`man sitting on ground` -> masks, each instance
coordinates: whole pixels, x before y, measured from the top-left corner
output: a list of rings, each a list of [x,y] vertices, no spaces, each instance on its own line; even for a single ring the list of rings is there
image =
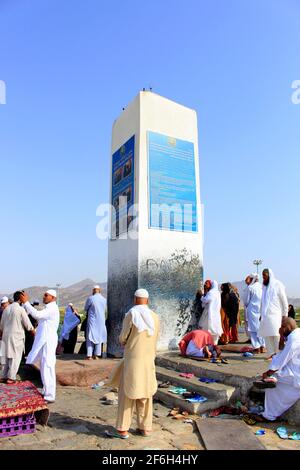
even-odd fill
[[[277,379],[275,388],[266,389],[264,412],[262,416],[269,421],[274,421],[292,406],[296,401],[300,399],[300,330],[297,326],[295,320],[289,317],[282,317],[282,325],[279,331],[280,335],[281,343],[284,347],[280,352],[273,356],[271,366],[269,370],[262,375],[263,381],[271,376]]]

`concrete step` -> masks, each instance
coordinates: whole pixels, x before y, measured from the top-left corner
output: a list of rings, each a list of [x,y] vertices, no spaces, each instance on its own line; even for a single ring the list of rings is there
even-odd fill
[[[154,399],[159,401],[171,408],[178,407],[182,411],[186,411],[192,414],[201,414],[207,411],[215,409],[224,404],[224,399],[218,400],[209,399],[203,403],[191,403],[185,400],[181,395],[177,395],[170,392],[166,389],[158,389],[154,397]]]
[[[214,364],[207,361],[199,361],[191,358],[183,357],[177,352],[160,353],[156,358],[156,366],[165,368],[172,371],[181,372],[192,373],[197,377],[207,377],[216,379],[220,384],[224,384],[233,388],[234,392],[231,397],[231,401],[239,400],[243,401],[247,399],[250,390],[253,386],[253,382],[255,377],[260,370],[265,371],[265,364],[263,360],[258,361],[257,359],[247,361],[246,358],[241,358],[235,354],[224,356],[229,360],[229,364]]]
[[[228,403],[234,392],[235,388],[231,386],[220,383],[212,383],[208,384],[200,382],[198,377],[191,378],[189,379],[179,376],[179,372],[161,367],[156,366],[156,373],[157,379],[161,382],[165,381],[169,381],[173,385],[183,387],[192,392],[197,392],[206,397],[210,399],[216,400],[222,402],[220,406]]]

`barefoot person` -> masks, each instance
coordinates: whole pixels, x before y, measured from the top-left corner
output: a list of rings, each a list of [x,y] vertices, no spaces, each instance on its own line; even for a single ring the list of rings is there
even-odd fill
[[[269,370],[263,374],[263,381],[269,377],[274,377],[276,381],[276,387],[265,390],[265,409],[263,415],[264,418],[270,421],[274,421],[292,406],[296,401],[300,399],[300,330],[297,326],[295,320],[288,317],[282,317],[282,325],[280,329],[280,335],[281,341],[285,343],[283,348],[280,352],[273,356],[271,365]]]
[[[116,427],[117,431],[113,433],[106,432],[111,437],[118,437],[124,439],[129,437],[128,433],[131,423],[133,411],[136,407],[138,430],[144,437],[152,431],[152,398],[157,389],[157,384],[154,364],[156,352],[156,347],[159,329],[159,320],[157,314],[152,311],[148,306],[148,301],[149,293],[144,289],[138,289],[135,293],[135,304],[125,316],[123,321],[122,330],[119,338],[121,345],[125,346],[123,360],[114,372],[111,381],[111,385],[119,389],[118,398],[118,413]]]
[[[16,383],[16,378],[19,368],[24,350],[25,342],[25,330],[30,331],[33,335],[34,331],[34,328],[29,319],[25,309],[20,306],[21,300],[22,292],[18,291],[13,294],[14,302],[4,310],[0,323],[0,334],[2,334],[2,342],[3,340],[2,352],[5,364],[3,374],[1,381],[10,384]]]
[[[47,306],[39,311],[32,306],[26,293],[22,293],[21,300],[25,309],[34,319],[38,320],[38,324],[35,338],[32,349],[27,357],[26,364],[39,365],[43,385],[44,399],[50,403],[55,401],[56,391],[56,376],[55,371],[56,355],[56,351],[58,340],[57,332],[59,324],[59,310],[56,301],[57,295],[55,290],[51,289],[46,291],[43,297],[43,303]]]

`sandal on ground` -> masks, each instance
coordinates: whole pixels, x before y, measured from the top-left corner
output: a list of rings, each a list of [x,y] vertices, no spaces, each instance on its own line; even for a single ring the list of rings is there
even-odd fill
[[[175,408],[174,408],[170,411],[168,416],[174,416],[178,414],[179,412],[179,408],[177,407]]]
[[[289,438],[287,429],[285,428],[287,427],[281,426],[276,429],[276,433],[278,434],[281,439],[287,439]]]
[[[298,432],[293,432],[290,436],[289,434],[289,439],[296,440],[300,440],[300,433]]]
[[[254,416],[250,414],[246,414],[243,416],[243,420],[246,424],[251,425],[255,425],[257,423],[256,416],[254,418]]]
[[[129,438],[129,434],[122,434],[117,431],[113,431],[113,432],[106,430],[105,429],[105,433],[107,437],[114,438],[127,439]]]
[[[163,381],[165,382],[160,382],[162,383],[158,384],[158,388],[167,388],[171,386],[171,383],[168,381]]]
[[[173,387],[168,390],[168,391],[175,394],[181,395],[186,392],[187,392],[187,389],[186,388],[178,387]]]
[[[221,363],[225,364],[229,364],[229,361],[228,360],[224,358],[220,358],[221,362]]]

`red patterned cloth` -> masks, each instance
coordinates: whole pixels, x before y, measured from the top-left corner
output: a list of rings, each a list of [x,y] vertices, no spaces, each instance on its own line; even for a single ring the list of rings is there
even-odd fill
[[[34,385],[29,381],[25,381],[23,382],[17,382],[14,384],[0,384],[0,418],[6,418],[31,413],[48,408],[47,403]]]

